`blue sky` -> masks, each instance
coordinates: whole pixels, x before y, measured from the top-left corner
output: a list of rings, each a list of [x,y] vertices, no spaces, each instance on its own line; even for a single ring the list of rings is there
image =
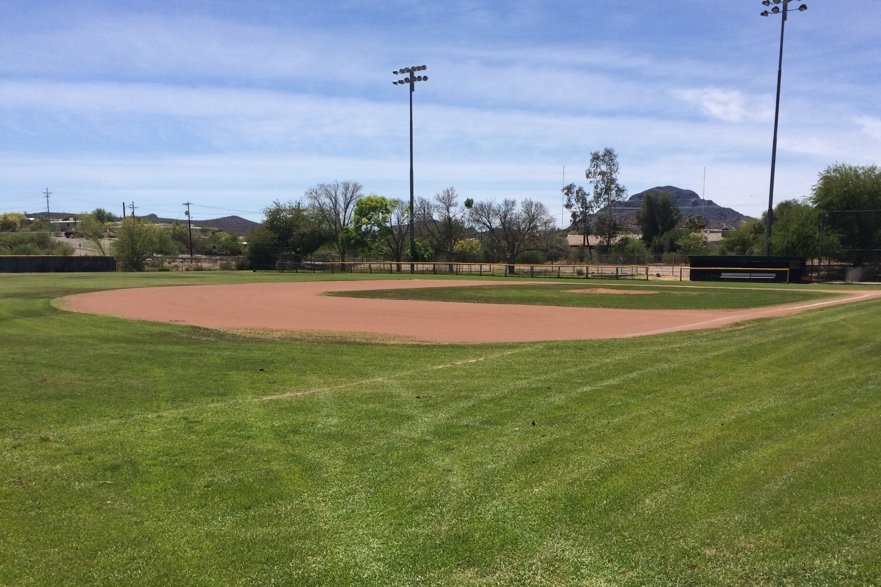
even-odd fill
[[[620,158],[620,181],[631,194],[659,185],[676,185],[754,217],[767,207],[781,16],[761,17],[761,0],[681,0],[407,1],[102,1],[0,1],[0,211],[45,211],[47,187],[52,210],[78,212],[102,207],[121,215],[123,202],[134,202],[138,213],[184,219],[184,202],[191,201],[194,219],[235,214],[259,221],[272,200],[296,200],[315,183],[358,180],[368,193],[409,198],[408,89],[393,85],[393,69],[426,63],[429,82],[417,84],[414,99],[416,196],[429,196],[449,186],[474,199],[531,198],[544,202],[560,222],[562,182],[582,184],[591,151],[613,146]],[[881,2],[874,0],[806,0],[808,11],[791,13],[787,22],[775,200],[806,197],[822,169],[834,163],[881,164]]]

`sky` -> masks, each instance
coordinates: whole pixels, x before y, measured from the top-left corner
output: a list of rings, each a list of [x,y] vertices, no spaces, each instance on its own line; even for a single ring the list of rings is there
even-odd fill
[[[543,201],[560,224],[568,224],[560,188],[569,183],[590,187],[584,175],[591,153],[610,146],[619,154],[619,182],[632,194],[665,184],[690,189],[719,204],[758,218],[768,205],[781,15],[761,16],[762,0],[485,0],[326,0],[322,1],[158,0],[0,0],[0,211],[35,212],[50,210],[77,213],[101,207],[121,216],[124,203],[137,213],[184,219],[187,201],[195,220],[237,215],[259,222],[272,202],[298,201],[311,186],[338,181],[359,181],[367,194],[409,199],[409,88],[393,85],[395,69],[425,64],[428,81],[415,84],[413,107],[415,195],[429,197],[448,187],[474,200],[529,199]],[[820,173],[832,164],[881,164],[881,3],[877,0],[805,0],[807,11],[791,11],[786,23],[774,202],[808,197]]]

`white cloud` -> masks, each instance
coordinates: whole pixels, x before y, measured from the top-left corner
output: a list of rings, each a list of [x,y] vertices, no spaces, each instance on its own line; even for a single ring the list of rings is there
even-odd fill
[[[703,88],[699,89],[689,89],[673,90],[673,95],[677,98],[699,108],[706,115],[723,121],[737,123],[745,121],[768,121],[773,115],[773,110],[768,107],[768,99],[765,95],[760,97],[749,96],[738,90],[715,88]]]
[[[856,124],[860,126],[862,133],[877,143],[881,144],[881,118],[868,116],[863,116],[855,119]]]

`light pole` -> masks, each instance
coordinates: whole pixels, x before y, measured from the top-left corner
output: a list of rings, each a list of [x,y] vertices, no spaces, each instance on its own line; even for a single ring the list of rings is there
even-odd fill
[[[769,201],[766,222],[765,247],[764,252],[766,256],[770,256],[771,252],[770,240],[772,223],[777,144],[779,116],[781,87],[784,38],[785,25],[789,10],[789,4],[794,0],[763,0],[762,4],[767,7],[774,4],[773,9],[761,11],[761,15],[766,17],[772,14],[781,14],[781,27],[777,83],[774,126],[773,136],[771,169],[769,195]],[[797,10],[802,11],[807,10],[807,5],[801,4]]]
[[[416,255],[415,240],[414,188],[413,155],[413,93],[415,90],[415,83],[428,80],[427,76],[419,75],[415,75],[415,72],[427,70],[427,66],[421,65],[402,68],[393,72],[393,76],[406,75],[403,79],[398,79],[393,82],[394,85],[409,85],[410,123],[410,196],[409,217],[410,228],[409,233],[411,266],[410,267],[411,273],[414,273],[414,264]]]

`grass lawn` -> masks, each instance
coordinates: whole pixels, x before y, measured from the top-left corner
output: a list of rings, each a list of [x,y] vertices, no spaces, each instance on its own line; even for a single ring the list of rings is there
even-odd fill
[[[492,345],[369,344],[323,340],[245,337],[198,328],[62,312],[51,298],[92,289],[192,283],[301,280],[312,276],[241,273],[0,276],[0,585],[352,585],[555,585],[881,585],[881,299],[717,329],[620,340]]]
[[[540,305],[552,306],[662,310],[681,309],[741,309],[807,302],[832,297],[837,294],[791,286],[787,289],[762,287],[696,287],[673,284],[620,285],[614,282],[579,281],[562,283],[518,283],[515,288],[509,284],[454,288],[441,287],[398,290],[375,290],[356,292],[334,292],[327,295],[364,298],[479,303]]]

